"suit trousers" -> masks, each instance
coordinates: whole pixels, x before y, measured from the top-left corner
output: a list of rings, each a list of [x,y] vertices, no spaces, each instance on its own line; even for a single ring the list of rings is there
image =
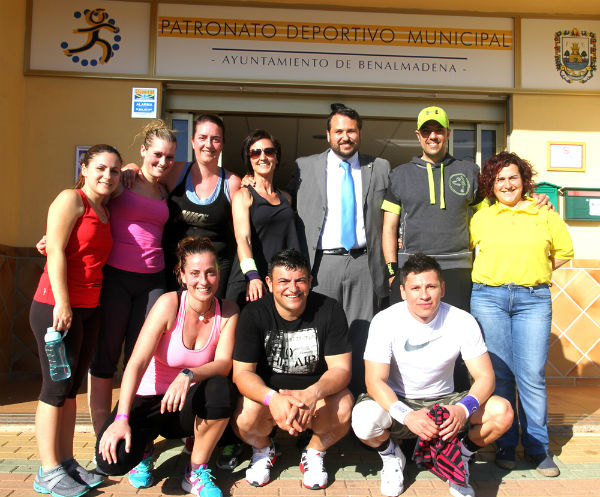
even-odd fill
[[[370,323],[376,309],[376,299],[366,253],[355,256],[349,254],[343,255],[330,255],[317,251],[313,268],[313,274],[316,291],[337,300],[342,306],[347,318],[349,329],[349,335],[352,346],[352,378],[349,388],[355,396],[366,391],[364,377],[364,361],[363,356],[366,344]]]

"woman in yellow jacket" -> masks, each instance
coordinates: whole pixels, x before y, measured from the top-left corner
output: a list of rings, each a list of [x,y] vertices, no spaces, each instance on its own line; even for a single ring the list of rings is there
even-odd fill
[[[527,196],[532,192],[534,171],[530,163],[513,153],[501,152],[487,160],[482,168],[479,181],[479,192],[490,201],[491,207],[479,210],[473,217],[470,224],[471,247],[478,249],[472,272],[473,286],[471,301],[471,311],[481,326],[496,375],[496,393],[510,401],[515,413],[513,425],[497,442],[496,463],[504,469],[515,468],[515,449],[519,440],[519,421],[521,425],[521,441],[526,454],[543,476],[558,476],[559,470],[548,451],[547,402],[545,383],[545,365],[547,358],[552,316],[552,305],[549,287],[553,270],[561,266],[573,257],[573,246],[565,223],[555,211],[536,208]],[[518,390],[518,407],[515,399]]]

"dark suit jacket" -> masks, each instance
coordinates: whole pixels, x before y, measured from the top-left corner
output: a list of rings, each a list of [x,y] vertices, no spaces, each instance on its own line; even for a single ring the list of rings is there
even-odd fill
[[[296,204],[299,217],[299,236],[310,262],[312,268],[314,264],[315,254],[326,211],[326,176],[327,152],[297,159],[295,165],[295,171],[289,189],[296,192]],[[359,162],[361,167],[362,185],[362,201],[367,243],[367,249],[368,261],[375,292],[380,298],[388,295],[388,289],[384,273],[384,262],[381,244],[381,240],[383,217],[381,206],[385,192],[387,188],[390,166],[387,160],[366,155],[359,154]]]

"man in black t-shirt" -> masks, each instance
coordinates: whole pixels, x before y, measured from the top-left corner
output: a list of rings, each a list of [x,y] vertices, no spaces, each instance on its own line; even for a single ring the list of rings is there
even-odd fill
[[[353,397],[347,388],[351,375],[351,345],[349,341],[346,316],[341,306],[333,299],[310,291],[312,278],[307,260],[297,250],[287,249],[277,253],[271,260],[266,281],[271,293],[245,307],[238,322],[233,359],[233,380],[243,396],[233,416],[233,425],[240,438],[253,447],[253,457],[246,473],[246,481],[254,486],[262,486],[270,482],[270,469],[275,459],[275,453],[268,435],[277,426],[295,436],[309,428],[313,434],[301,457],[300,468],[304,474],[303,483],[306,488],[318,489],[327,487],[328,476],[323,465],[324,452],[349,431]]]

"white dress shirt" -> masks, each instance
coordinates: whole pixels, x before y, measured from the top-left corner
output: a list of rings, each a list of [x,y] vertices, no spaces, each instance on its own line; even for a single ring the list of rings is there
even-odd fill
[[[340,164],[343,160],[330,149],[327,156],[326,175],[326,212],[317,249],[334,249],[342,247],[341,238],[341,187],[344,174],[344,169]],[[350,165],[354,188],[356,203],[356,216],[355,229],[357,242],[352,248],[366,248],[366,239],[362,200],[362,180],[360,166],[357,152],[350,158],[346,160]]]

